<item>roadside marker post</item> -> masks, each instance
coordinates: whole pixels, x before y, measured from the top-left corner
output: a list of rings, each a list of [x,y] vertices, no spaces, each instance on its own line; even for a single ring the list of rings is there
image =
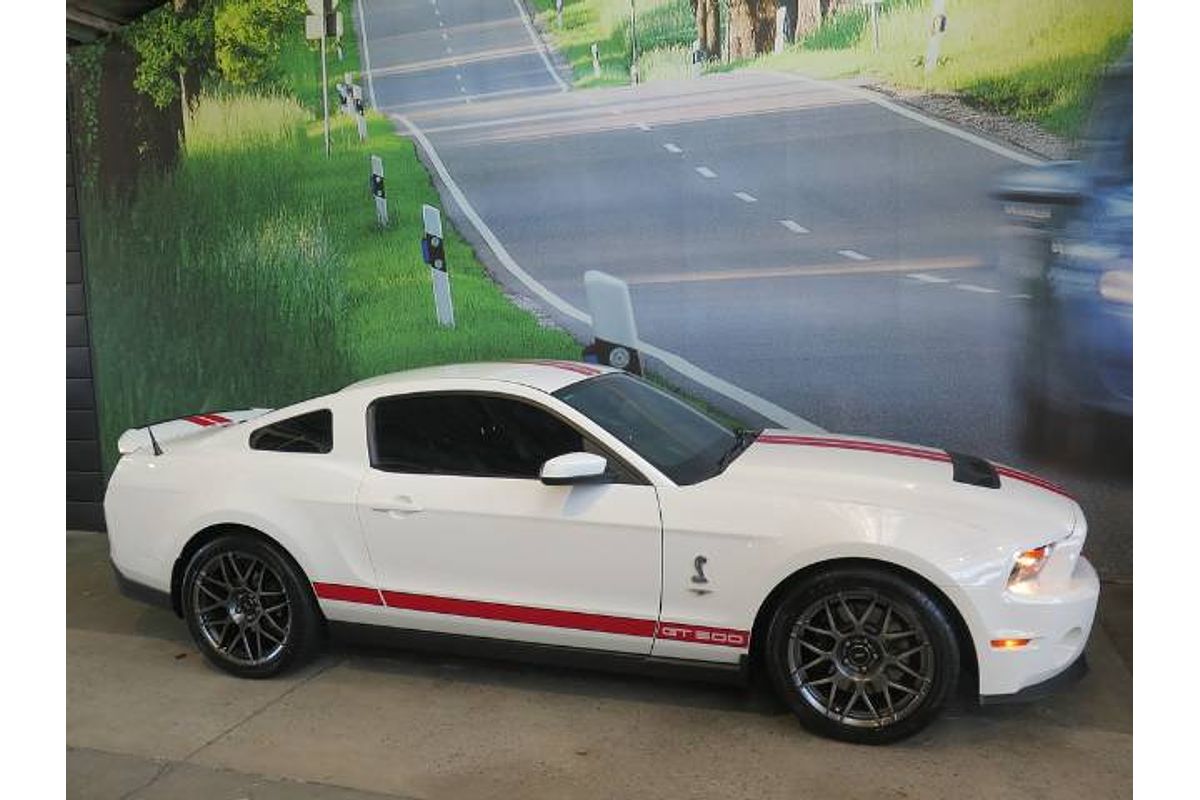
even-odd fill
[[[697,78],[701,76],[703,68],[704,55],[700,40],[696,39],[693,43],[691,54],[691,73],[693,78]]]
[[[358,132],[360,141],[366,141],[367,137],[367,128],[365,118],[365,109],[363,98],[362,87],[354,83],[351,87],[353,113],[355,114]]]
[[[557,26],[560,30],[563,26],[563,20],[564,0],[556,0],[557,20]]]
[[[447,265],[445,260],[443,231],[440,211],[435,207],[426,204],[421,207],[425,232],[421,242],[423,260],[430,266],[434,299],[438,323],[444,327],[455,327],[454,311]]]
[[[927,78],[936,68],[940,53],[941,42],[947,26],[946,0],[933,0],[932,5],[933,13],[931,25],[931,33],[925,56],[924,67],[924,72]]]
[[[639,375],[644,374],[638,347],[639,340],[628,285],[624,281],[600,271],[590,270],[584,274],[585,293],[592,320],[593,342],[583,350],[583,361],[604,364]]]
[[[376,155],[371,155],[370,191],[374,199],[378,225],[385,228],[388,224],[388,215],[385,184],[384,179],[384,170],[382,158]]]
[[[598,44],[594,42],[591,46],[593,73],[595,77],[599,77],[601,73],[601,69],[598,50]]]
[[[630,0],[630,21],[631,59],[631,83],[636,86],[640,83],[639,66],[638,62],[639,58],[637,35],[637,27],[636,0]]]

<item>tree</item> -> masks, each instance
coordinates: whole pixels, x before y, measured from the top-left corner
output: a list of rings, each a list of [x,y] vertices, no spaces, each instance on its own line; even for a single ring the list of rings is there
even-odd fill
[[[693,0],[694,11],[696,18],[696,28],[701,50],[708,59],[720,54],[720,39],[721,25],[719,0]]]
[[[776,0],[729,0],[729,58],[736,59],[747,58],[772,49],[774,37]]]
[[[211,67],[213,42],[213,8],[210,2],[201,3],[196,0],[175,0],[147,14],[128,28],[124,38],[138,57],[132,86],[150,99],[157,108],[162,109],[179,99],[185,119],[203,74]]]
[[[278,55],[280,35],[288,25],[298,22],[303,6],[299,0],[225,0],[218,5],[214,18],[216,62],[223,78],[234,84],[245,85],[262,81],[268,77]]]

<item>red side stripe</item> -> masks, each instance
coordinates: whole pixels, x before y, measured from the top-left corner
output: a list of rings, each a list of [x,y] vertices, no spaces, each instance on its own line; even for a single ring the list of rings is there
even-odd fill
[[[511,605],[405,593],[384,590],[382,594],[387,607],[417,611],[545,626],[644,637],[653,637],[656,625],[654,620],[630,618]]]
[[[372,605],[383,605],[379,590],[371,588],[338,584],[313,582],[314,590],[318,597],[322,599]]]
[[[197,425],[205,427],[215,424],[206,417],[201,415],[193,415],[184,418],[185,420]]]
[[[423,595],[328,583],[313,583],[316,594],[322,599],[359,603],[408,610],[577,630],[583,630],[648,638],[659,638],[699,644],[745,648],[749,645],[750,632],[746,631],[631,618]]]
[[[229,419],[219,414],[213,413],[203,415],[215,424],[227,424],[233,422]]]

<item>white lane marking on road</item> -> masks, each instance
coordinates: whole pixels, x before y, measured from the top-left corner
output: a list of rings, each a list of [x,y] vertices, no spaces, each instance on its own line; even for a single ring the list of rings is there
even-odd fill
[[[925,261],[875,261],[851,264],[844,261],[831,263],[749,269],[714,270],[673,273],[654,273],[629,277],[625,281],[631,285],[656,285],[706,282],[741,281],[756,279],[804,278],[877,274],[907,272],[922,266],[932,269],[969,269],[984,266],[981,258],[971,256],[932,258]]]
[[[717,177],[717,174],[706,166],[695,167],[695,171],[700,175],[705,178],[711,179]]]
[[[456,73],[455,78],[460,82],[462,81],[462,77],[461,73]]]
[[[546,69],[559,87],[560,91],[567,91],[569,87],[554,68],[550,61],[544,43],[533,27],[524,7],[522,0],[513,0],[529,35],[537,48]]]
[[[451,46],[447,46],[445,51],[449,54],[453,54],[453,50]]]
[[[357,0],[357,5],[359,22],[358,29],[362,50],[368,87],[368,91],[372,107],[378,110],[378,104],[376,100],[371,68],[370,67],[370,61],[369,48],[367,42],[366,26],[365,15],[362,4],[363,0]]]
[[[838,254],[846,258],[857,261],[865,261],[870,260],[870,257],[854,250],[847,249],[837,251]]]
[[[950,279],[943,278],[923,273],[913,273],[906,275],[906,277],[923,283],[932,284],[940,284],[951,283]]]
[[[792,232],[798,234],[806,234],[810,233],[810,230],[800,225],[796,221],[789,219],[782,219],[784,220],[779,220],[780,224]]]
[[[1008,295],[1009,299],[1022,300],[1027,300],[1032,299],[1032,295],[1021,293]]]
[[[545,303],[566,316],[586,324],[591,325],[591,317],[555,294],[518,265],[495,234],[479,215],[448,171],[433,145],[419,128],[403,115],[394,115],[423,149],[454,201],[500,262],[516,279]],[[722,379],[693,364],[680,356],[640,340],[637,347],[641,352],[657,360],[684,377],[727,397],[760,415],[784,427],[805,432],[823,432],[820,427],[767,400]]]
[[[986,294],[1000,293],[998,289],[965,283],[955,283],[955,288],[965,291]]]
[[[438,23],[440,27],[444,27],[444,21],[440,19],[439,18]]]
[[[448,40],[448,34],[444,29],[441,33],[441,38],[444,40]]]
[[[734,192],[734,196],[746,203],[757,203],[757,198],[745,192]]]
[[[645,132],[651,132],[651,126],[644,122],[638,122],[637,127],[641,130]]]
[[[943,132],[1001,156],[1025,165],[1033,166],[1046,163],[1046,160],[1022,153],[947,123],[929,117],[914,110],[890,101],[868,90],[791,73],[781,72],[771,72],[779,77],[841,91],[874,104],[933,129]]]
[[[671,153],[675,154],[679,154],[683,152],[682,149],[673,143],[667,143],[663,144],[664,149]]]

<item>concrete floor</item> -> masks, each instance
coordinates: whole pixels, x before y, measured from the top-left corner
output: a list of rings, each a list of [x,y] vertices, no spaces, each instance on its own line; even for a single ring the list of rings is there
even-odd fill
[[[896,798],[1129,797],[1132,792],[1131,586],[1106,584],[1101,617],[1090,644],[1091,672],[1080,684],[1037,705],[980,709],[960,701],[919,737],[888,748],[861,748],[811,737],[765,691],[338,646],[299,672],[273,681],[243,681],[218,673],[198,656],[182,623],[167,612],[125,600],[114,588],[107,561],[107,539],[97,534],[67,534],[67,785],[70,798],[285,798],[354,800],[377,797],[443,798],[748,797]]]

